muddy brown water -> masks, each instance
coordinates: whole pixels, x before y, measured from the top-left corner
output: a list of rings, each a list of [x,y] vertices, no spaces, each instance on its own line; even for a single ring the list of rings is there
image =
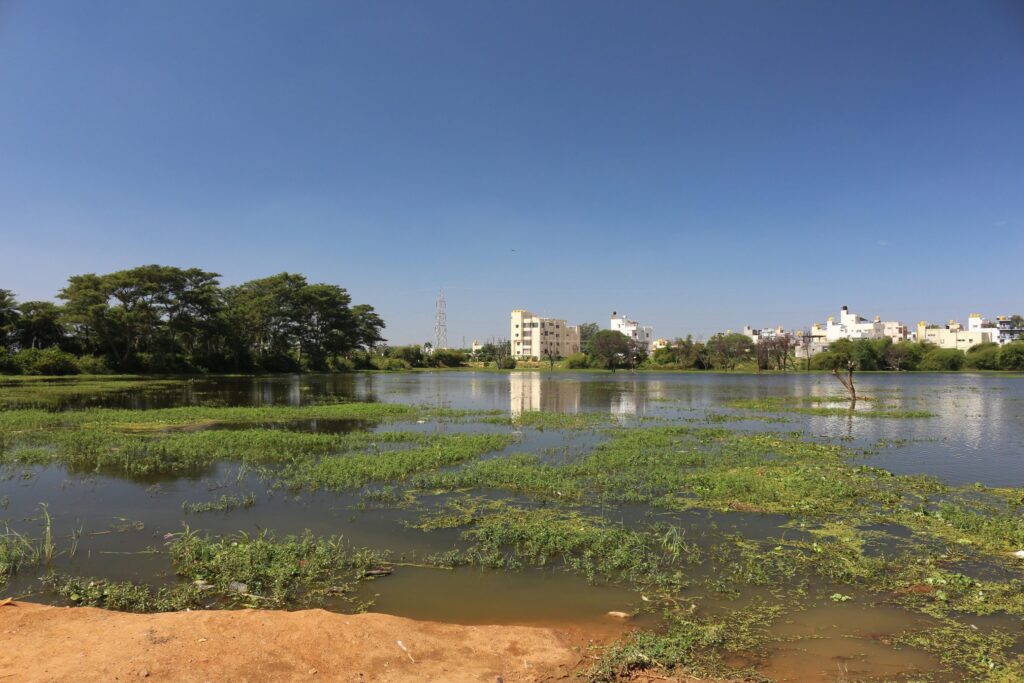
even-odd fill
[[[416,518],[415,511],[362,505],[360,494],[323,492],[291,494],[267,490],[267,483],[229,463],[220,463],[204,472],[143,480],[68,471],[61,466],[0,469],[0,523],[31,535],[40,529],[39,503],[48,503],[56,535],[65,539],[80,533],[77,554],[58,556],[54,568],[74,574],[153,583],[172,581],[166,556],[146,551],[162,548],[163,535],[188,526],[218,534],[269,529],[282,533],[342,534],[353,545],[380,548],[411,559],[461,546],[458,530],[418,531],[405,525]],[[501,411],[603,412],[629,424],[645,417],[700,421],[710,414],[751,415],[722,407],[725,401],[780,396],[822,396],[838,394],[835,379],[821,375],[769,376],[698,374],[617,374],[440,372],[400,374],[314,375],[188,379],[95,394],[79,393],[56,400],[19,391],[19,403],[6,403],[6,409],[37,406],[52,410],[109,407],[141,409],[187,405],[303,405],[341,400],[378,401]],[[897,473],[925,473],[953,484],[1024,486],[1024,379],[986,375],[864,375],[858,377],[859,390],[898,410],[927,410],[937,415],[927,419],[854,419],[780,413],[790,422],[776,423],[748,420],[727,425],[738,429],[795,431],[878,452],[864,460]],[[610,610],[631,612],[642,606],[640,594],[627,587],[592,583],[558,569],[501,572],[469,568],[448,570],[408,567],[362,586],[359,597],[373,601],[372,610],[408,617],[461,623],[604,624]],[[758,667],[776,680],[845,680],[909,678],[937,667],[933,656],[908,648],[895,650],[885,643],[888,635],[922,625],[927,619],[902,609],[874,603],[869,595],[848,603],[828,602],[785,617],[774,632],[789,641],[776,645]],[[533,452],[553,461],[578,458],[600,441],[600,434],[455,423],[402,424],[379,427],[352,421],[304,420],[281,428],[336,433],[367,429],[518,432],[522,441],[490,458],[512,452]],[[754,537],[792,536],[800,532],[784,528],[785,516],[692,512],[671,519],[692,531],[692,540],[735,531]],[[198,502],[246,492],[256,493],[257,503],[250,509],[196,514],[183,511],[182,501]],[[641,506],[590,511],[629,525],[642,524],[649,512]],[[33,589],[34,576],[18,575],[0,595],[20,595]],[[899,529],[893,529],[893,543],[901,543]]]

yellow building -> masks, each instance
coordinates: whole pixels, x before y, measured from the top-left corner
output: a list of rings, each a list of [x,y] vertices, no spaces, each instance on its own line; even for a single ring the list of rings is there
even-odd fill
[[[511,312],[510,331],[511,352],[513,357],[523,359],[535,358],[539,360],[545,358],[549,355],[560,358],[580,351],[580,335],[577,327],[567,325],[565,319],[543,318],[521,308]]]
[[[998,328],[983,328],[972,325],[972,329],[965,330],[957,321],[950,320],[945,326],[929,328],[925,321],[919,322],[917,328],[917,341],[931,343],[942,348],[957,349],[966,351],[973,346],[988,342],[998,342]]]

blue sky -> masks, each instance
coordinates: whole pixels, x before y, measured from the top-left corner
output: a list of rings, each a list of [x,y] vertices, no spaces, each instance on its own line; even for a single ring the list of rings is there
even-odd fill
[[[286,270],[347,287],[356,301],[376,305],[395,344],[431,339],[436,289],[446,288],[450,343],[506,333],[509,309],[604,323],[613,308],[654,326],[658,336],[701,335],[746,324],[798,326],[836,313],[839,307],[909,322],[1024,311],[1024,4],[1011,2],[478,2],[73,2],[0,0],[0,284],[23,298],[52,298],[70,274],[114,270],[151,262],[214,269],[229,284]]]

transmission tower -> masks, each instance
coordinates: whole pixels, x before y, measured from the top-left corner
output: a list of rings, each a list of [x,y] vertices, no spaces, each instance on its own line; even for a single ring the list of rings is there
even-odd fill
[[[443,349],[447,348],[446,304],[443,290],[442,288],[439,292],[436,304],[435,331],[435,342],[434,349]]]

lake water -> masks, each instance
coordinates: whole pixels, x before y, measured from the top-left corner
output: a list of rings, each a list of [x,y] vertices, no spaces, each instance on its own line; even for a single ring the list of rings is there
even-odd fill
[[[217,535],[270,529],[284,533],[342,534],[353,544],[418,556],[459,546],[457,529],[425,533],[407,526],[416,514],[408,509],[361,507],[358,494],[326,492],[270,493],[252,472],[239,475],[237,465],[223,463],[194,476],[135,481],[114,476],[70,473],[60,466],[0,468],[0,522],[25,531],[39,524],[39,503],[48,503],[57,535],[80,534],[77,554],[56,559],[57,569],[74,574],[155,583],[169,581],[166,557],[142,552],[159,546],[164,533],[180,531],[185,523]],[[103,392],[69,391],[58,397],[34,398],[31,389],[21,386],[6,399],[6,409],[39,405],[54,411],[107,406],[138,409],[190,405],[304,405],[340,401],[374,401],[509,412],[605,412],[624,424],[639,424],[644,417],[698,422],[720,415],[752,416],[725,406],[728,401],[777,397],[826,397],[841,393],[842,387],[829,375],[754,375],[627,373],[612,374],[523,372],[503,373],[461,371],[390,374],[318,375],[173,380]],[[893,409],[934,413],[929,418],[865,418],[779,413],[786,423],[751,419],[729,425],[738,429],[800,431],[810,437],[874,451],[864,462],[902,474],[929,474],[953,485],[977,482],[991,486],[1024,486],[1024,378],[965,374],[862,374],[857,377],[858,391]],[[468,567],[447,571],[411,568],[363,586],[363,597],[377,599],[373,609],[416,618],[473,623],[603,623],[608,610],[631,611],[641,604],[639,593],[624,586],[592,585],[574,575],[558,571],[489,572]],[[843,662],[848,676],[898,676],[929,669],[935,662],[922,652],[893,653],[868,634],[908,627],[921,619],[897,608],[876,609],[828,604],[782,625],[780,635],[814,636],[813,645],[777,647],[765,667],[781,680],[838,680],[832,660]],[[557,451],[562,459],[585,453],[600,438],[592,433],[567,433],[491,425],[426,423],[412,429],[517,431],[523,437],[513,450],[541,453]],[[782,515],[687,513],[679,523],[770,536],[787,520]],[[237,489],[259,492],[258,504],[249,509],[197,515],[183,512],[182,501],[206,500]],[[33,591],[34,577],[18,575],[1,595]],[[644,513],[624,507],[603,514],[629,525]],[[294,428],[329,431],[354,427],[314,423]]]

